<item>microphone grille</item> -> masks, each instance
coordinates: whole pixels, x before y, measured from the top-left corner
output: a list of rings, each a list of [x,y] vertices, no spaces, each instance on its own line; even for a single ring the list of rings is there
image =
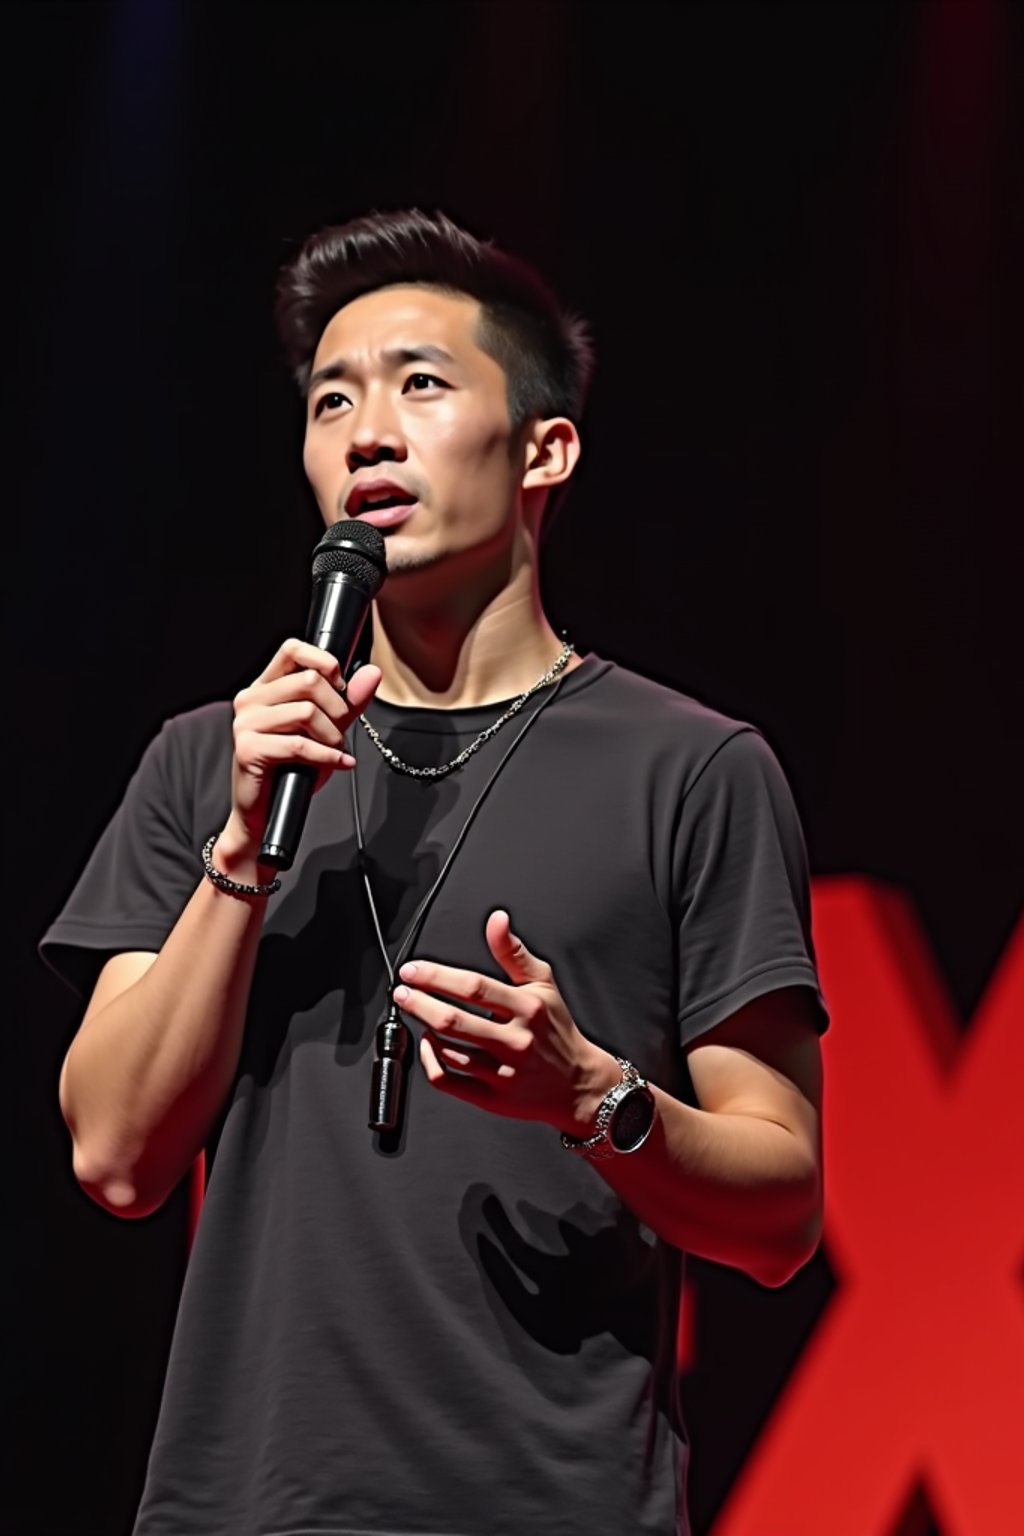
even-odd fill
[[[362,587],[371,598],[376,595],[387,573],[387,564],[384,540],[379,530],[371,524],[354,519],[346,519],[329,527],[314,549],[312,572],[313,578],[334,572],[344,572]]]

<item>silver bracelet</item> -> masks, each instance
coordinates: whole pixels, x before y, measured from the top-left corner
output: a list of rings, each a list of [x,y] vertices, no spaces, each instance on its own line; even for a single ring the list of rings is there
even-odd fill
[[[272,881],[260,884],[246,884],[234,881],[222,873],[212,862],[212,854],[218,835],[214,834],[207,841],[203,847],[201,855],[204,874],[217,888],[229,894],[241,897],[265,897],[275,894],[281,887],[280,877],[275,877]]]

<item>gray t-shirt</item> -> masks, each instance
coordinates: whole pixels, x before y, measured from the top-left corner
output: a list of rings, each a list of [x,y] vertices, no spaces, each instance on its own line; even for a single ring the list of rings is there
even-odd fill
[[[136,1536],[579,1536],[685,1532],[686,1433],[680,1416],[675,1358],[682,1256],[637,1222],[591,1163],[563,1150],[553,1128],[490,1114],[433,1090],[414,1066],[400,1148],[386,1154],[367,1128],[370,1070],[387,981],[358,871],[348,775],[339,774],[314,798],[299,857],[268,907],[238,1072],[219,1130],[207,1196],[184,1288]],[[503,906],[526,945],[549,961],[579,1028],[671,1093],[691,1098],[684,1047],[756,996],[784,986],[812,988],[821,1029],[827,1024],[811,943],[806,852],[791,794],[773,753],[754,729],[591,655],[567,677],[492,785],[429,911],[415,954],[500,975],[483,939],[486,915]],[[160,948],[200,877],[199,847],[228,815],[231,707],[218,703],[171,720],[152,744],[63,912],[43,939],[45,957],[84,991],[110,952]],[[357,727],[353,729],[370,878],[392,955],[499,756],[534,702],[455,774],[430,782],[393,773]],[[499,707],[443,713],[374,704],[367,713],[400,756],[419,765],[446,761],[498,715]]]

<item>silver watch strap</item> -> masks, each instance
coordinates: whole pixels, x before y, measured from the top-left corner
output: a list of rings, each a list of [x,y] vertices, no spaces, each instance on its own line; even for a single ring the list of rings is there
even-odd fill
[[[605,1095],[598,1108],[595,1119],[595,1132],[587,1138],[574,1138],[564,1132],[560,1133],[561,1144],[568,1150],[592,1157],[608,1157],[615,1154],[607,1131],[614,1112],[626,1090],[647,1085],[635,1066],[624,1058],[615,1057],[622,1071],[622,1078]]]

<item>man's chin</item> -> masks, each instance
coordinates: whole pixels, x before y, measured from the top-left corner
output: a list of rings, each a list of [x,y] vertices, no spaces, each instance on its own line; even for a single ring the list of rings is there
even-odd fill
[[[397,530],[392,536],[385,536],[385,546],[388,568],[388,578],[412,575],[420,571],[428,571],[436,566],[440,557],[437,552],[427,550],[422,543],[412,538],[405,537]]]

